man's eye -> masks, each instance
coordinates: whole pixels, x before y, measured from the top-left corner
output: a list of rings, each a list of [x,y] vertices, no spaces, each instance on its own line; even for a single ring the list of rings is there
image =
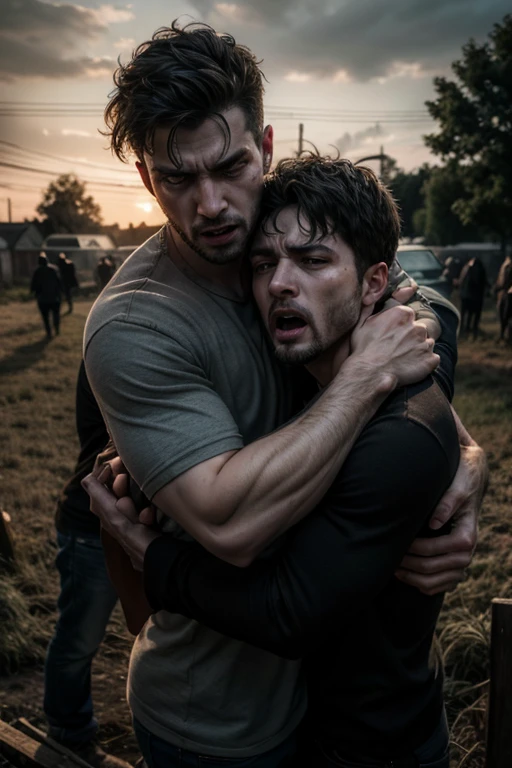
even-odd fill
[[[302,258],[302,263],[307,266],[321,266],[327,263],[325,259],[318,258],[312,257]]]
[[[247,161],[243,161],[238,163],[234,166],[228,169],[223,172],[223,176],[227,178],[235,178],[240,175],[247,165]]]
[[[163,178],[163,182],[172,186],[176,186],[182,183],[186,180],[186,176],[185,175],[182,175],[178,176],[167,176]]]
[[[274,267],[273,263],[269,261],[265,262],[262,262],[252,265],[253,274],[262,274]]]

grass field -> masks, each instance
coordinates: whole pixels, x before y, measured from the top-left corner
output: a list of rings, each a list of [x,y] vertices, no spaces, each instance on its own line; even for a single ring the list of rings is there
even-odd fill
[[[53,519],[58,492],[72,471],[78,448],[74,425],[74,388],[80,359],[83,326],[92,301],[77,300],[73,314],[63,316],[61,336],[46,342],[35,303],[5,300],[0,307],[0,505],[10,516],[17,554],[17,573],[0,575],[0,717],[10,723],[18,716],[28,717],[34,724],[44,728],[42,709],[42,659],[55,619],[57,581],[52,562],[56,553]],[[484,314],[483,336],[477,343],[461,340],[455,406],[469,430],[488,453],[492,480],[483,510],[480,542],[468,579],[447,597],[439,628],[440,641],[447,672],[447,700],[453,739],[453,767],[482,768],[486,685],[488,672],[489,605],[493,596],[511,596],[512,572],[512,348],[496,344],[497,327],[491,306]],[[94,667],[94,698],[105,748],[131,761],[138,757],[125,698],[126,673],[131,640],[117,611]]]

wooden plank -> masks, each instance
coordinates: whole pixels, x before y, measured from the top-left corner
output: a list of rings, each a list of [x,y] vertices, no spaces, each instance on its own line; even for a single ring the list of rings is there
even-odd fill
[[[63,745],[53,739],[36,727],[23,717],[16,721],[16,728],[23,732],[33,739],[50,747],[58,753],[67,756],[78,768],[92,768],[90,764],[81,758]]]
[[[492,600],[492,613],[490,663],[490,684],[488,710],[487,735],[487,751],[486,764],[487,768],[510,768],[512,764],[512,648],[512,599],[496,598]]]
[[[14,765],[26,768],[76,768],[76,764],[64,755],[57,753],[50,747],[35,740],[4,722],[0,720],[0,754],[4,754]]]
[[[10,517],[7,512],[0,510],[0,570],[14,571],[14,567],[15,555],[13,539],[10,529]]]

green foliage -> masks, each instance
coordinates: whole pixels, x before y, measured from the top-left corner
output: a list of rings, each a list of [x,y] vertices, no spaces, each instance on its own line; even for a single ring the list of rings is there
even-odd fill
[[[44,216],[51,225],[54,232],[67,233],[78,233],[97,232],[102,223],[101,210],[92,197],[86,194],[86,185],[75,176],[71,174],[62,174],[54,181],[50,183],[37,210],[40,215]]]
[[[424,234],[428,243],[435,245],[449,245],[464,241],[477,241],[481,239],[481,234],[475,225],[464,225],[455,209],[456,204],[466,202],[469,197],[456,162],[452,161],[445,167],[432,169],[430,175],[423,188],[425,209],[424,218]]]
[[[424,234],[424,226],[420,226],[420,220],[415,220],[415,212],[424,207],[424,186],[431,173],[431,168],[425,164],[415,172],[407,173],[401,169],[397,169],[393,177],[388,183],[388,185],[399,205],[400,209],[402,224],[402,236],[412,238],[418,235]]]
[[[446,161],[455,161],[458,166],[458,175],[463,191],[453,202],[450,209],[464,225],[475,224],[501,240],[504,246],[512,234],[512,146],[510,139],[512,124],[512,15],[507,15],[500,24],[495,25],[487,42],[479,45],[472,39],[462,48],[462,59],[453,63],[452,67],[457,81],[450,81],[443,77],[435,78],[434,85],[438,95],[437,100],[426,103],[433,118],[439,122],[439,132],[425,137],[427,146]]]

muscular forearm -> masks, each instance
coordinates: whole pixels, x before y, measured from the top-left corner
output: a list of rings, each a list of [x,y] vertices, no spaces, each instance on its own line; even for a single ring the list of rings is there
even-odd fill
[[[178,521],[206,548],[221,558],[238,565],[248,565],[267,544],[301,519],[316,505],[329,487],[351,449],[357,436],[394,386],[394,381],[386,374],[374,376],[360,361],[348,359],[341,372],[313,405],[293,422],[281,429],[219,460],[218,472],[197,478],[196,488],[191,495],[191,476],[181,483],[184,491],[181,495],[179,478],[169,495],[167,488],[155,495],[154,501],[160,509]],[[196,505],[195,515],[190,515],[190,504]]]
[[[257,645],[279,655],[293,657],[301,655],[325,630],[329,620],[352,622],[353,613],[363,611],[391,579],[394,569],[449,481],[456,464],[456,457],[448,461],[440,442],[420,427],[412,425],[405,426],[388,420],[380,432],[374,431],[352,454],[335,484],[316,512],[294,528],[281,549],[270,558],[261,558],[248,568],[241,570],[221,562],[196,545],[163,536],[148,547],[144,562],[145,588],[152,607],[182,613],[220,632]],[[449,448],[455,448],[453,433],[449,438]],[[385,439],[391,433],[393,449]],[[417,498],[412,509],[409,501],[412,497]]]

